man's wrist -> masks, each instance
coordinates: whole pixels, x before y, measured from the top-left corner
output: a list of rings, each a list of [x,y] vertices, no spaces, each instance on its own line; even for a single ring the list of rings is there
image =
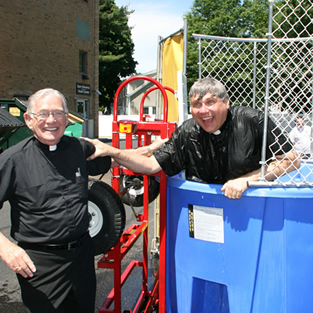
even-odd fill
[[[147,155],[149,158],[152,154],[152,152],[150,146],[147,146]]]

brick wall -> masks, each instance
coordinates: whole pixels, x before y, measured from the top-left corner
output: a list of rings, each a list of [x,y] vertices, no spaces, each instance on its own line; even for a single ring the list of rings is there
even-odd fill
[[[12,0],[0,2],[0,19],[1,23],[0,50],[0,98],[9,99],[16,97],[23,99],[41,88],[52,87],[62,92],[68,100],[69,109],[76,112],[78,99],[89,101],[89,118],[94,121],[94,129],[89,131],[97,136],[98,132],[98,96],[96,92],[98,88],[98,19],[99,0]],[[77,35],[77,18],[90,26],[90,40],[81,39]],[[79,51],[87,52],[87,66],[88,80],[83,80],[79,70]],[[90,95],[76,95],[76,83],[82,83],[90,85]]]

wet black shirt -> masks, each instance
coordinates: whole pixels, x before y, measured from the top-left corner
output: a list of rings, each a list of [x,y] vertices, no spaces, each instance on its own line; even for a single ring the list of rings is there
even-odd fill
[[[231,179],[237,178],[261,167],[260,163],[262,151],[264,116],[263,112],[248,107],[234,106],[228,110],[227,120],[221,128],[219,135],[211,134],[206,132],[192,119],[185,121],[173,134],[169,141],[154,152],[155,157],[166,174],[172,176],[184,170],[186,171],[186,179],[201,182],[222,184]],[[287,139],[276,126],[271,119],[268,119],[267,140],[266,159],[269,160],[275,155],[280,155],[292,149],[292,146]]]
[[[4,201],[9,201],[11,206],[11,236],[19,242],[36,243],[66,243],[80,238],[88,229],[88,211],[87,207],[88,197],[88,175],[95,175],[107,172],[112,162],[109,157],[102,158],[87,162],[86,158],[94,153],[94,146],[87,141],[73,137],[63,136],[55,151],[49,151],[49,146],[42,144],[33,137],[26,139],[0,154],[0,208]]]

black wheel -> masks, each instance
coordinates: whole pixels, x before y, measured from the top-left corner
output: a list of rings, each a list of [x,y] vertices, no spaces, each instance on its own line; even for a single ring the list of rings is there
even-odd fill
[[[143,206],[143,197],[144,191],[143,176],[129,175],[121,175],[119,181],[120,192],[123,203],[127,205],[131,205],[134,207],[139,207]],[[158,196],[159,192],[159,182],[157,182],[154,176],[148,176],[149,186],[149,203],[153,201]]]
[[[118,242],[124,230],[126,217],[125,214],[125,208],[120,198],[113,188],[104,182],[98,180],[90,179],[88,186],[88,202],[89,224],[89,232],[95,246],[95,255],[99,255],[108,251]]]

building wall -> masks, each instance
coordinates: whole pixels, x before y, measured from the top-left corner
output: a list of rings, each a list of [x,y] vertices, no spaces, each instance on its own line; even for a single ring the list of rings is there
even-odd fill
[[[1,22],[0,51],[0,98],[9,99],[16,97],[24,100],[37,90],[48,87],[57,89],[63,93],[67,99],[70,111],[78,112],[77,102],[88,100],[89,108],[88,116],[93,122],[87,124],[88,135],[98,134],[98,96],[96,92],[98,88],[98,48],[99,0],[12,0],[0,2],[0,18]],[[88,79],[83,79],[79,69],[79,51],[87,52],[87,73]],[[84,84],[87,88],[86,94],[77,94],[77,84]]]
[[[155,86],[155,85],[151,83],[152,84],[147,84],[147,88],[143,88],[142,93],[138,96],[132,99],[130,103],[130,114],[139,114],[140,110],[141,102],[144,94],[151,88]],[[157,91],[153,91],[148,94],[144,100],[143,104],[144,108],[151,107],[149,108],[156,107],[157,103],[157,97],[158,89]],[[138,88],[143,85],[143,81],[141,80],[136,80],[129,84],[129,91],[127,92],[131,93],[135,91]]]
[[[155,87],[153,83],[145,79],[136,79],[131,81],[125,86],[120,95],[119,99],[119,109],[118,114],[123,114],[136,115],[140,113],[140,108],[143,96],[150,88]],[[158,101],[158,95],[157,97],[159,91],[152,91],[145,97],[143,105],[145,110],[146,108],[149,112],[149,114],[155,114],[156,108]],[[142,74],[142,76],[150,77],[156,79],[156,71],[153,71]],[[144,115],[146,113],[144,109]]]

